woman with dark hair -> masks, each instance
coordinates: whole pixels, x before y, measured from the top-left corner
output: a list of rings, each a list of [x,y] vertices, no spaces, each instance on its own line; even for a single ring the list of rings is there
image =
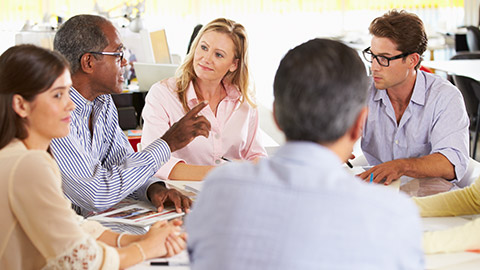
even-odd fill
[[[184,236],[177,236],[179,221],[171,223],[160,222],[153,225],[148,233],[140,236],[115,233],[92,221],[86,221],[75,214],[68,199],[63,195],[61,177],[57,164],[48,151],[51,139],[65,136],[69,133],[70,113],[75,107],[69,96],[71,81],[68,63],[60,54],[31,45],[19,45],[9,49],[0,56],[0,175],[4,176],[0,180],[0,206],[3,210],[0,215],[0,269],[113,269],[124,268],[149,258],[172,255],[179,252],[185,247]]]

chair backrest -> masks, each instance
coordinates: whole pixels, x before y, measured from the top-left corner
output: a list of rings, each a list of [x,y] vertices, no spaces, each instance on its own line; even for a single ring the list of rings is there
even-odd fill
[[[188,44],[187,53],[188,54],[191,48],[191,46],[193,42],[193,41],[203,26],[202,24],[197,24],[194,28],[194,29],[191,35],[190,40]]]
[[[480,59],[480,51],[475,51],[477,52],[460,52],[455,55],[452,58],[451,56],[451,60],[458,60],[475,59]]]
[[[480,83],[477,81],[468,77],[456,75],[453,75],[452,78],[453,82],[461,92],[465,103],[467,112],[469,116],[471,123],[470,128],[474,128],[475,119],[477,118],[477,114],[479,103],[480,97],[480,93],[475,93],[480,91]],[[451,60],[479,59],[480,59],[480,51],[475,52],[462,52],[458,53],[451,58]]]
[[[478,116],[477,114],[480,97],[480,83],[477,81],[468,77],[457,75],[453,75],[453,79],[457,87],[461,92],[463,96],[466,107],[466,109],[471,121]],[[472,122],[471,125],[472,128]]]
[[[467,26],[467,32],[466,36],[467,42],[469,49],[469,51],[479,51],[480,49],[480,30],[478,27],[472,26]]]

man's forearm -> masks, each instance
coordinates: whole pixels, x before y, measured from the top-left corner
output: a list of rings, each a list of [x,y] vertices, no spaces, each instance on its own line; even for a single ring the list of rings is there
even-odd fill
[[[440,177],[449,180],[455,179],[455,168],[451,162],[443,155],[439,153],[434,153],[429,155],[418,158],[403,159],[405,165],[403,174],[415,178],[425,178]]]

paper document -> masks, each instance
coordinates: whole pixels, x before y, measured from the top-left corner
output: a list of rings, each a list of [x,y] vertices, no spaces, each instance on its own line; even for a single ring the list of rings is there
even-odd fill
[[[479,269],[480,263],[480,254],[471,252],[460,252],[456,253],[452,253],[432,254],[425,256],[425,269],[437,269],[441,270],[448,269]]]
[[[195,193],[199,193],[201,190],[202,186],[202,182],[193,182],[184,185],[185,190],[190,191]]]
[[[167,208],[161,212],[157,212],[157,209],[153,206],[144,202],[134,201],[132,199],[132,203],[128,203],[122,202],[118,208],[114,207],[108,210],[94,216],[89,217],[88,219],[97,221],[118,223],[131,225],[143,227],[149,226],[158,221],[163,220],[168,220],[176,218],[184,215],[184,213],[177,213],[174,208]]]
[[[466,219],[462,217],[423,217],[422,219],[423,231],[432,231],[443,230],[454,227],[463,225],[470,221],[470,220]]]
[[[200,192],[202,188],[203,182],[201,181],[193,181],[173,180],[168,180],[166,182],[170,188],[175,188],[179,190],[196,194]]]
[[[346,167],[347,170],[354,175],[356,175],[364,172],[367,170],[371,169],[373,166],[353,166],[355,167],[351,168]],[[386,187],[392,188],[396,190],[399,190],[400,188],[400,179],[390,182],[392,183]],[[381,183],[380,181],[379,185],[384,186],[382,181]]]

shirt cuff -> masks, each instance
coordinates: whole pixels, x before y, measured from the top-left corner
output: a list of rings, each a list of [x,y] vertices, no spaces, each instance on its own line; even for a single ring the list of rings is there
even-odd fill
[[[107,229],[99,223],[95,221],[89,220],[85,220],[81,225],[82,229],[91,236],[95,239],[98,239]]]
[[[111,269],[119,269],[120,265],[120,260],[119,255],[116,249],[107,245],[103,242],[97,241],[97,244],[102,248],[103,252],[103,259],[102,266],[100,269],[104,270]]]
[[[166,187],[165,183],[160,179],[155,177],[152,177],[146,181],[146,183],[139,188],[134,192],[134,198],[140,200],[150,203],[152,202],[148,199],[147,192],[149,187],[153,184],[158,183]]]
[[[457,182],[463,178],[466,172],[467,168],[468,161],[468,157],[466,157],[462,163],[462,159],[458,156],[463,154],[458,152],[453,149],[442,149],[444,150],[434,151],[433,153],[437,152],[443,155],[451,162],[454,167],[455,173],[455,177],[454,182]]]
[[[168,180],[171,172],[174,167],[180,162],[186,162],[182,159],[176,158],[172,156],[169,161],[163,164],[155,174],[155,177],[159,177],[157,178]]]
[[[171,151],[169,146],[166,141],[162,140],[164,139],[159,138],[147,146],[142,152],[146,152],[150,154],[151,154],[155,161],[155,164],[158,164],[156,170],[162,166],[170,159],[171,155]]]

